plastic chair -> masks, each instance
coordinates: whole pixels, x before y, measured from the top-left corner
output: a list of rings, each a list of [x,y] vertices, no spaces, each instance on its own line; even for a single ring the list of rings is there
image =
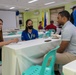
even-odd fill
[[[39,34],[39,38],[43,38],[43,34]]]
[[[54,29],[50,29],[53,30],[51,31],[55,33],[56,31]]]
[[[15,35],[15,33],[12,33],[12,32],[7,35]]]
[[[52,31],[52,29],[47,30],[51,33]]]
[[[51,35],[52,29],[49,29],[48,31],[51,37]]]
[[[2,65],[2,61],[0,61],[0,65]]]
[[[22,31],[18,31],[17,34],[22,34]]]
[[[48,31],[45,33],[46,37],[50,37],[50,34],[52,34]]]
[[[46,55],[42,64],[42,66],[36,65],[37,66],[32,66],[22,73],[22,75],[54,75],[54,67],[56,56],[56,51],[59,47],[58,45],[57,47],[49,51]],[[47,66],[48,61],[51,55],[51,58],[52,56],[50,63],[50,64],[51,65]]]

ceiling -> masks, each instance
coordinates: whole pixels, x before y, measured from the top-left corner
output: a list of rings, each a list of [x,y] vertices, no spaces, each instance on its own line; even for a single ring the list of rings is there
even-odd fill
[[[8,9],[8,11],[10,7],[14,7],[16,8],[12,10],[24,10],[28,8],[30,9],[28,10],[35,10],[49,7],[51,8],[53,6],[60,5],[58,4],[63,4],[71,2],[76,1],[76,0],[39,0],[35,2],[31,3],[29,3],[27,2],[32,0],[0,0],[0,9]],[[53,2],[55,1],[55,3],[47,5],[43,5],[46,3]]]

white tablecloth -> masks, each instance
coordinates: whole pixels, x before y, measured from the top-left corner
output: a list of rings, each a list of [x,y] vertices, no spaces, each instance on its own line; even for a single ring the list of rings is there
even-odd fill
[[[63,71],[64,75],[76,75],[76,60],[73,61],[63,66]]]
[[[11,39],[18,38],[20,42],[21,40],[21,34],[18,34],[14,35],[7,35],[3,36],[5,42],[6,41],[11,40]]]
[[[43,58],[44,55],[51,49],[55,47],[60,44],[60,39],[53,39],[49,42],[43,42],[47,39],[43,39],[44,38],[40,39],[32,40],[30,41],[20,42],[16,44],[16,43],[8,45],[3,47],[2,54],[3,58],[2,56],[3,63],[2,61],[2,75],[21,75],[23,71],[29,67],[34,64],[40,64],[42,62]],[[48,39],[52,39],[50,38],[49,38]]]
[[[13,35],[3,35],[4,41],[6,41],[16,38],[20,39],[18,40],[21,41],[21,34],[17,34]],[[39,35],[44,33],[42,32],[38,32]],[[6,34],[8,33],[3,33]]]

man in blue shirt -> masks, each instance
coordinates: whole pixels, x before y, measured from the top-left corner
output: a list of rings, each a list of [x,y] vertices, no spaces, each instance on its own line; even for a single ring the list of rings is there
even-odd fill
[[[38,31],[33,28],[33,23],[31,19],[28,19],[26,22],[26,29],[22,32],[21,39],[23,41],[31,40],[34,39],[38,38]]]
[[[74,22],[75,27],[76,25],[76,6],[72,7],[74,8],[73,14]]]
[[[74,24],[75,27],[76,25],[76,5],[75,5],[71,8],[73,12],[71,14],[70,20],[72,24]]]

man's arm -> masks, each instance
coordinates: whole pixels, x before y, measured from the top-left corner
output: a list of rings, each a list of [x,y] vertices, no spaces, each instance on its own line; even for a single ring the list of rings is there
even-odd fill
[[[58,50],[56,51],[59,53],[63,53],[66,48],[68,47],[69,43],[69,41],[62,41]]]

